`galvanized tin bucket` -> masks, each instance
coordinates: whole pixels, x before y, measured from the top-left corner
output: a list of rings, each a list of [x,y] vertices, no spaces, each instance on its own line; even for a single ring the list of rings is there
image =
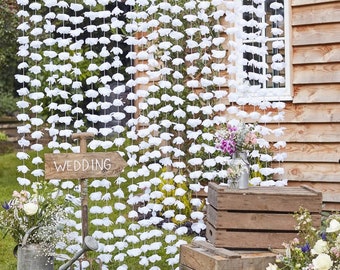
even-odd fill
[[[22,246],[18,246],[17,255],[17,270],[53,270],[54,259],[53,256],[46,255],[46,251],[38,244],[28,244],[26,243],[29,236],[37,227],[29,229],[25,235],[22,242]]]

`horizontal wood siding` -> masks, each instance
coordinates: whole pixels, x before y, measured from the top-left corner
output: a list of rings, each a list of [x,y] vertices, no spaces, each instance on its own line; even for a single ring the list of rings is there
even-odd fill
[[[340,73],[340,63],[325,63],[321,64],[313,64],[299,65],[295,65],[293,75],[293,83],[296,84],[320,83],[336,83],[339,81]],[[339,32],[340,34],[340,27]]]
[[[300,161],[306,162],[323,163],[327,162],[334,163],[338,163],[340,160],[340,148],[338,147],[338,143],[313,143],[297,142],[295,143],[291,142],[286,145],[285,151],[287,154],[287,162],[302,162]]]
[[[340,29],[340,23],[329,23],[327,24],[303,25],[293,26],[292,41],[293,46],[310,45],[329,44],[336,43],[340,43],[340,37],[339,33]]]
[[[340,44],[325,44],[327,45],[319,46],[310,45],[304,46],[294,47],[293,52],[292,64],[309,64],[336,63],[340,61]]]
[[[303,103],[338,103],[340,99],[340,84],[338,83],[327,84],[327,85],[318,83],[313,85],[309,84],[304,84],[294,85],[294,104]]]
[[[281,124],[286,128],[284,138],[287,142],[286,152],[288,156],[284,165],[289,185],[294,186],[305,184],[323,192],[324,210],[340,210],[340,102],[340,0],[291,0],[291,12],[292,16],[291,27],[292,70],[293,96],[293,101],[286,106],[284,123]]]
[[[321,5],[307,5],[296,7],[292,16],[292,22],[293,26],[296,25],[303,25],[318,24],[333,23],[333,22],[337,23],[340,16],[340,1],[334,2],[324,3]]]
[[[331,3],[337,2],[340,0],[291,0],[292,2],[292,6],[302,6],[318,4]]]

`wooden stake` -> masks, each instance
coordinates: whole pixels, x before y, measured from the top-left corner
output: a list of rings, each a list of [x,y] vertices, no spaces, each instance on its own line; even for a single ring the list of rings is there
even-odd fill
[[[88,234],[88,183],[86,178],[82,178],[81,180],[80,178],[81,191],[80,189],[81,195],[81,208],[82,228],[82,240],[84,244],[85,238]],[[87,132],[82,132],[84,133],[78,133],[72,134],[71,138],[75,140],[79,138],[80,149],[80,153],[82,154],[87,152],[87,140],[93,138],[95,134]]]

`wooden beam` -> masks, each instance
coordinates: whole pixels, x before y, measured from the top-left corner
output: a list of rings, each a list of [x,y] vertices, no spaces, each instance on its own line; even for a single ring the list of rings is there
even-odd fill
[[[291,5],[294,6],[301,6],[317,4],[328,3],[335,3],[339,1],[337,0],[291,0]]]
[[[282,151],[287,153],[287,157],[286,162],[319,162],[338,163],[340,159],[340,149],[339,144],[333,143],[287,143],[287,146]]]
[[[292,8],[292,25],[304,25],[317,24],[334,23],[340,21],[340,3],[339,1],[333,2],[321,3],[317,5],[305,5]]]
[[[340,44],[331,44],[333,45],[312,46],[308,46],[294,47],[293,49],[292,60],[292,64],[304,64],[321,63],[325,63],[340,62]]]
[[[289,179],[289,181],[298,181],[305,182],[303,181],[313,182],[317,182],[322,183],[329,182],[340,183],[340,173],[339,171],[340,167],[339,163],[303,163],[285,162],[282,166],[285,171],[285,178]]]
[[[292,32],[292,46],[311,45],[339,43],[340,41],[340,35],[338,34],[340,31],[340,23],[330,23],[328,24],[319,24],[307,26],[297,26],[293,27]]]
[[[284,121],[282,122],[297,123],[302,123],[300,122],[309,123],[326,123],[324,122],[333,123],[340,123],[340,108],[339,104],[332,103],[328,104],[322,104],[322,106],[319,104],[297,104],[287,103],[284,110],[285,114]]]
[[[312,85],[308,84],[300,85],[294,85],[294,94],[293,103],[297,104],[300,103],[338,103],[340,100],[340,83],[336,84],[316,84]]]
[[[309,84],[318,83],[316,84],[325,83],[338,83],[340,80],[340,63],[335,63],[331,64],[319,64],[297,65],[293,65],[293,84]],[[339,30],[340,32],[340,27]]]

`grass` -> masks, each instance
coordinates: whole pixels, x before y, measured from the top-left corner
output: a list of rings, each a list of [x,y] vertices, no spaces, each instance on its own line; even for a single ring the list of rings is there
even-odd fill
[[[19,185],[16,180],[17,174],[17,168],[16,168],[20,161],[16,157],[15,153],[0,155],[0,203],[11,198],[13,190],[21,189]],[[13,254],[13,250],[16,244],[10,237],[3,238],[3,236],[0,232],[0,269],[5,270],[15,270],[17,261]]]
[[[21,186],[17,183],[16,179],[18,175],[17,170],[17,165],[21,164],[17,158],[15,153],[6,154],[0,155],[0,186],[1,190],[0,195],[0,201],[1,203],[6,200],[8,201],[11,197],[13,190],[22,190]],[[16,244],[10,237],[3,238],[0,232],[0,270],[15,270],[17,261],[13,254],[13,250]],[[162,258],[161,265],[157,265],[162,269],[173,269],[166,263],[166,258],[174,256],[172,255],[166,255],[166,251],[163,247],[161,250],[153,251],[148,251],[147,254],[141,254],[143,255],[150,256],[154,254],[159,254]],[[125,258],[124,262],[129,266],[129,269],[143,269],[144,267],[139,265],[140,256],[132,258]],[[114,261],[109,264],[109,269],[116,269],[120,264]],[[128,182],[121,186],[125,194],[128,194],[127,188]],[[117,217],[117,213],[114,212],[110,218],[114,221]],[[57,269],[62,263],[55,261],[55,269]],[[189,242],[192,239],[189,235],[183,238]],[[150,244],[156,240],[153,239],[151,239],[144,244]],[[157,240],[162,242],[163,246],[167,246],[164,240],[158,239]],[[113,205],[116,199],[112,198],[109,204]],[[89,223],[90,231],[94,230],[93,226]],[[128,224],[124,224],[124,226],[128,232]],[[114,225],[108,229],[112,231],[116,225]],[[120,251],[116,251],[112,255],[114,256]],[[118,241],[114,239],[108,241]],[[127,210],[124,216],[127,216]],[[100,269],[95,267],[92,269]],[[92,256],[89,251],[89,256]],[[89,191],[91,194],[91,187]],[[97,202],[100,204],[103,202]],[[91,254],[95,256],[95,253]],[[90,214],[89,217],[91,219]]]

